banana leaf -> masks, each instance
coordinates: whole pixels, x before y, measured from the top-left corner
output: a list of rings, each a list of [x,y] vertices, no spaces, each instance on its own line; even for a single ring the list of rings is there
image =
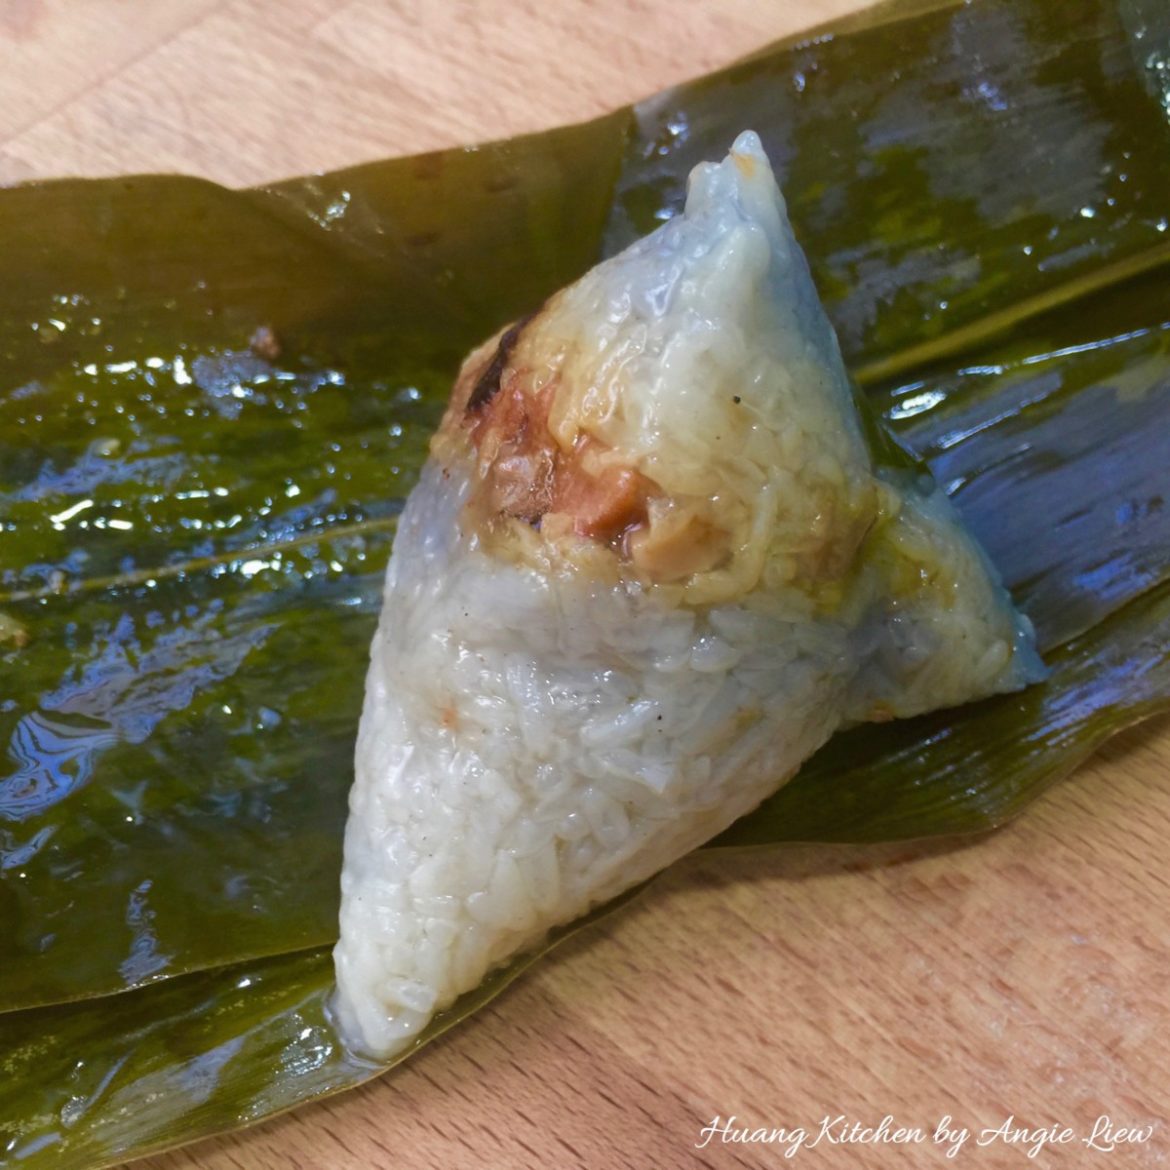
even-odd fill
[[[0,549],[0,725],[15,769],[0,785],[0,932],[9,942],[0,971],[0,1048],[8,1097],[0,1106],[0,1140],[27,1165],[95,1165],[249,1121],[374,1074],[333,1047],[324,1009],[333,939],[340,833],[364,660],[392,526],[459,356],[470,344],[677,207],[687,167],[753,121],[780,162],[791,209],[853,366],[892,427],[947,485],[1037,624],[1055,671],[1044,687],[965,711],[841,736],[772,801],[719,842],[740,847],[792,839],[874,840],[985,828],[1006,818],[1112,732],[1165,704],[1166,358],[1165,228],[1170,202],[1163,60],[1170,19],[1159,7],[1080,0],[1066,7],[985,2],[942,5],[908,19],[779,48],[724,73],[582,128],[235,193],[180,178],[41,185],[0,193],[0,227],[10,280],[0,287]],[[521,962],[451,1011],[438,1028],[462,1017],[523,967]],[[161,985],[89,1004],[16,1011],[162,980]],[[175,979],[167,977],[265,955],[286,956]]]

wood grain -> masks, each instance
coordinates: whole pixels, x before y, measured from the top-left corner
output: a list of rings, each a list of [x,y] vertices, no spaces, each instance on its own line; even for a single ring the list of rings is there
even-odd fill
[[[573,941],[490,1008],[389,1078],[245,1133],[144,1162],[142,1170],[330,1170],[501,1167],[761,1167],[785,1164],[784,1147],[695,1143],[716,1114],[757,1125],[816,1128],[824,1115],[933,1128],[945,1114],[974,1130],[1014,1117],[1030,1128],[1060,1122],[1086,1133],[1099,1114],[1157,1128],[1150,1143],[1102,1155],[1068,1144],[1029,1160],[1021,1147],[967,1145],[949,1162],[935,1146],[827,1146],[800,1150],[790,1164],[826,1167],[1170,1165],[1170,998],[1166,948],[1170,886],[1170,722],[1131,731],[1009,829],[961,847],[819,848],[687,860],[631,909]],[[641,0],[459,0],[443,4],[414,0],[0,0],[0,180],[169,169],[241,184],[582,119],[748,52],[770,39],[854,7],[857,1]]]
[[[463,142],[489,139],[588,118],[748,53],[772,39],[860,6],[858,0],[821,0],[766,4],[751,0],[710,0],[681,7],[658,0],[447,0],[281,0],[0,0],[0,183],[67,174],[92,176],[159,170],[192,173],[239,185]]]

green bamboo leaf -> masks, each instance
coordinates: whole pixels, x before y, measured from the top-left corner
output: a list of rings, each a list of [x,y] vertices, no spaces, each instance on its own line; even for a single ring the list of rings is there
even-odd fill
[[[636,108],[637,131],[630,140],[606,235],[606,252],[616,252],[682,207],[689,168],[705,159],[719,157],[742,126],[757,127],[786,193],[789,210],[849,362],[863,380],[886,376],[986,338],[1024,317],[1162,263],[1170,256],[1170,127],[1166,114],[1165,54],[1170,43],[1170,11],[1165,4],[1066,0],[1059,4],[982,0],[979,4],[938,4],[892,25],[886,21],[842,35],[813,35],[786,52],[758,54],[738,66],[652,97]]]
[[[379,165],[331,177],[343,185],[323,195],[315,178],[262,193],[234,193],[184,178],[48,184],[0,192],[0,229],[8,278],[0,288],[0,526],[0,739],[8,745],[8,773],[0,778],[0,938],[0,1011],[104,993],[229,961],[329,943],[335,934],[340,847],[362,681],[394,519],[418,471],[462,353],[499,322],[573,277],[594,259],[624,123],[618,116],[555,135]]]
[[[469,344],[582,270],[598,247],[627,114],[471,152],[447,152],[234,195],[189,179],[46,185],[2,193],[0,230],[14,241],[7,269],[30,277],[0,290],[0,347],[20,382],[0,400],[0,492],[6,525],[34,555],[7,554],[0,576],[17,697],[0,699],[0,727],[17,767],[0,790],[0,850],[11,879],[0,888],[0,929],[13,947],[0,978],[0,1002],[10,1008],[95,994],[240,958],[318,945],[333,937],[338,847],[361,674],[390,529],[459,356]],[[1158,259],[1154,238],[1167,200],[1165,130],[1148,74],[1107,3],[1084,4],[1094,56],[1038,5],[1016,7],[1035,58],[1005,98],[1039,135],[1055,85],[1098,137],[1099,153],[1066,154],[1019,189],[1009,215],[979,185],[960,197],[920,181],[930,159],[978,178],[995,160],[1002,112],[972,99],[956,79],[963,48],[1004,32],[1005,7],[989,3],[969,12],[945,5],[914,24],[946,82],[925,91],[955,134],[943,144],[916,108],[885,109],[890,45],[867,31],[773,54],[673,95],[712,136],[726,89],[755,95],[746,108],[766,135],[787,124],[793,160],[788,195],[805,241],[823,245],[819,275],[845,339],[876,321],[872,341],[852,343],[868,378],[984,334],[1010,332],[1011,321]],[[1057,424],[1014,479],[999,478],[991,446],[939,445],[930,428],[971,428],[1004,451],[1023,434],[997,397],[1040,353],[1026,351],[1010,377],[935,370],[939,409],[905,413],[914,383],[889,388],[885,411],[961,490],[959,498],[985,540],[995,542],[997,493],[1028,487],[1037,509],[1073,453]],[[1160,578],[1162,547],[1157,519],[1133,546],[1126,531],[1096,579],[1091,524],[1064,562],[1014,563],[1011,551],[1031,549],[1026,526],[998,558],[1050,641],[1060,641]],[[675,191],[701,141],[690,129],[666,142],[630,135],[609,242],[667,176]],[[1104,150],[1127,159],[1127,203],[1108,195],[1089,250],[1077,230],[1033,213],[1093,181]],[[946,214],[934,224],[904,216],[867,242],[850,236],[873,208],[872,135],[901,127],[900,149],[881,163],[892,205]],[[1133,438],[1162,407],[1156,393],[1117,420],[1116,467],[1152,468],[1161,449]],[[957,316],[920,311],[966,276],[976,230],[993,240]],[[787,96],[804,70],[852,80],[793,106]],[[849,116],[831,138],[825,110],[875,107],[869,130]],[[913,301],[884,304],[904,273],[921,273]],[[925,264],[943,226],[957,234],[943,265]],[[25,441],[36,419],[54,418],[53,445]],[[1107,397],[1086,407],[1085,435],[1107,412]],[[1008,312],[991,303],[1003,287],[1022,290]],[[1072,581],[1080,591],[1076,621],[1063,620]],[[816,156],[840,170],[801,172],[802,159]],[[283,349],[247,342],[263,325]],[[967,38],[944,54],[945,29]],[[644,132],[659,106],[637,111]],[[848,72],[868,53],[873,73]]]
[[[1017,600],[1036,624],[1041,648],[1055,647],[1088,629],[1126,601],[1164,578],[1170,563],[1170,305],[1170,286],[1161,270],[1028,322],[1013,335],[871,393],[870,402],[901,441],[935,473],[999,568]]]
[[[19,1090],[0,1102],[0,1151],[23,1166],[78,1166],[91,1170],[270,1117],[307,1101],[351,1088],[398,1065],[491,1000],[544,954],[598,919],[629,903],[646,888],[646,883],[552,934],[540,947],[492,973],[482,984],[434,1019],[411,1047],[384,1065],[355,1058],[339,1041],[329,1016],[333,977],[331,952],[318,950],[198,973],[124,995],[0,1016],[0,1073]]]

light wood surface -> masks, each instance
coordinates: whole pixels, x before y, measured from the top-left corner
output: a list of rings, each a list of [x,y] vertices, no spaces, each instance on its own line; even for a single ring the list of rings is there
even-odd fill
[[[1164,1166],[1170,1163],[1170,986],[1167,963],[1170,809],[1170,724],[1164,721],[1125,735],[1010,828],[963,848],[804,849],[684,862],[633,908],[573,941],[486,1010],[389,1078],[241,1134],[141,1163],[145,1170],[345,1170],[498,1167],[666,1167]],[[584,118],[725,62],[774,38],[854,7],[859,0],[628,0],[398,0],[0,0],[0,181],[168,168],[241,184]],[[1156,1124],[1151,1141],[1107,1154],[1063,1144],[1030,1161],[1020,1147],[968,1144],[949,1162],[934,1146],[826,1145],[783,1159],[784,1147],[713,1144],[696,1150],[703,1125],[731,1114],[751,1126],[817,1127],[825,1115],[875,1124],[887,1114],[930,1133],[945,1114],[975,1131],[1012,1117],[1031,1128],[1062,1123],[1085,1135],[1101,1113],[1122,1124]]]

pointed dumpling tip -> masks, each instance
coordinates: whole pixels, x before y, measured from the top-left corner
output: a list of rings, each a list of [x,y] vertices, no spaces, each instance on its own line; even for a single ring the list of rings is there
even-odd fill
[[[731,148],[730,156],[745,178],[753,178],[760,163],[768,167],[768,161],[758,134],[751,130],[744,130],[736,138]]]
[[[773,246],[781,245],[785,232],[786,211],[784,201],[769,160],[758,135],[753,130],[745,130],[736,137],[726,158],[718,163],[703,163],[693,169],[689,178],[685,214],[688,219],[722,208],[734,207],[739,218],[756,223],[765,230]]]

